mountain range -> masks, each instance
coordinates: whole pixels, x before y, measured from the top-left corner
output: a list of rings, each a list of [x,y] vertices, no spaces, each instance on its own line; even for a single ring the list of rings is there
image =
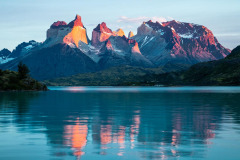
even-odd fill
[[[175,20],[163,23],[150,21],[144,22],[138,27],[136,36],[131,31],[127,37],[122,29],[113,31],[103,22],[99,24],[93,29],[91,39],[88,37],[86,28],[83,24],[81,16],[76,15],[75,19],[69,23],[61,21],[54,22],[47,31],[46,40],[41,43],[34,41],[24,42],[17,46],[12,52],[6,49],[0,51],[0,69],[17,70],[18,63],[22,62],[28,66],[31,72],[31,76],[39,80],[45,80],[70,76],[81,73],[86,73],[104,70],[112,67],[129,66],[147,68],[161,68],[167,71],[166,68],[175,68],[177,70],[183,66],[192,65],[201,62],[224,59],[231,51],[220,44],[217,39],[209,29],[204,26],[195,24],[176,21]]]

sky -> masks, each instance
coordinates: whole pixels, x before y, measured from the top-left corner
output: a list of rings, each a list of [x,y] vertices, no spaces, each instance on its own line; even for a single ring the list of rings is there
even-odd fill
[[[120,28],[124,29],[126,36],[131,29],[136,35],[137,28],[143,21],[147,21],[151,19],[154,21],[168,21],[174,19],[183,22],[188,22],[203,25],[210,29],[224,47],[232,49],[240,44],[240,0],[173,0],[169,1],[163,0],[123,0],[119,1],[113,0],[0,0],[0,49],[7,48],[12,51],[18,44],[32,40],[43,42],[46,38],[46,32],[52,23],[59,20],[64,21],[68,23],[74,19],[77,13],[82,17],[82,22],[87,29],[87,33],[90,39],[92,30],[101,22],[106,22],[108,27],[114,30]]]

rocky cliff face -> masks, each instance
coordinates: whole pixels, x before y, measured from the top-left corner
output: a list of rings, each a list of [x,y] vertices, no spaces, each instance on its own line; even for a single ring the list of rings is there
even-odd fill
[[[92,53],[90,57],[93,56],[95,61],[95,62],[99,63],[100,68],[106,68],[114,66],[128,65],[137,66],[152,67],[153,65],[151,62],[142,55],[139,49],[138,44],[135,40],[126,38],[124,31],[121,29],[116,30],[118,31],[113,31],[107,27],[106,23],[102,22],[104,23],[99,24],[93,31],[92,36],[92,46],[99,50],[96,52],[94,57]]]
[[[152,67],[153,65],[151,62],[142,55],[138,47],[138,43],[134,40],[129,39],[124,36],[120,37],[121,36],[111,36],[105,43],[105,45],[101,48],[100,52],[102,53],[98,56],[100,56],[99,65],[103,69],[115,66],[129,65],[133,66]]]
[[[162,24],[157,22],[148,21],[143,23],[138,29],[138,32],[136,36],[132,37],[134,39],[139,43],[141,53],[158,66],[160,65],[164,65],[167,63],[175,63],[194,64],[200,62],[221,59],[227,56],[230,52],[230,50],[226,49],[219,43],[210,30],[203,26],[193,24],[189,23],[185,23],[174,21],[167,22]]]
[[[5,49],[4,48],[1,52],[0,50],[0,64],[4,64],[15,59],[19,57],[22,57],[28,55],[28,53],[31,53],[34,49],[38,48],[41,44],[42,43],[39,43],[33,40],[32,40],[28,42],[24,42],[20,44],[11,52],[9,50]]]
[[[124,32],[121,28],[119,29],[118,30],[113,32],[114,36],[121,36],[119,37],[125,36],[125,33]]]
[[[68,24],[66,22],[62,21],[58,21],[53,23],[50,28],[47,32],[47,39],[45,42],[45,47],[49,47],[59,43],[64,43],[69,45],[73,47],[79,47],[79,43],[82,42],[86,44],[90,43],[89,42],[89,38],[88,40],[86,29],[83,25],[81,18],[81,16],[77,15],[76,15],[75,19]]]
[[[134,34],[131,30],[128,35],[128,38],[130,38],[134,36]]]
[[[9,51],[9,50],[5,48],[6,49],[1,50],[0,53],[0,57],[4,58],[8,57],[11,53],[11,51]]]
[[[98,24],[98,26],[93,30],[92,35],[92,44],[93,46],[98,48],[101,47],[102,44],[105,44],[102,42],[105,42],[109,37],[113,35],[113,34],[112,30],[108,28],[105,22],[100,23],[102,24]]]
[[[12,59],[8,57],[11,55],[11,51],[8,50],[8,49],[4,49],[0,51],[0,64],[2,64],[7,63],[7,62],[12,60]]]
[[[75,19],[76,20],[74,20],[67,25],[72,29],[70,33],[69,33],[64,37],[63,42],[69,45],[69,44],[71,45],[73,44],[77,46],[75,47],[79,47],[79,42],[84,42],[82,43],[88,44],[88,39],[86,29],[83,25],[82,20],[81,22],[81,18],[78,14]]]

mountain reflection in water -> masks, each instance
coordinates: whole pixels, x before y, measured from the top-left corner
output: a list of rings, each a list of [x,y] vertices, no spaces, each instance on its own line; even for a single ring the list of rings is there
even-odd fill
[[[74,156],[77,159],[176,159],[190,159],[194,158],[201,159],[225,158],[230,159],[234,159],[239,158],[238,151],[240,144],[235,142],[240,141],[240,124],[239,93],[210,93],[182,92],[140,92],[132,92],[113,92],[109,91],[99,92],[94,91],[88,92],[48,91],[50,92],[8,92],[4,92],[0,93],[0,154],[0,159],[13,159],[17,157],[21,159],[72,159]],[[23,154],[11,154],[20,152],[22,145],[27,151]],[[41,148],[44,152],[38,153],[34,151],[37,146]],[[227,147],[233,147],[232,144],[236,147],[230,150],[226,150]],[[17,136],[22,138],[13,138]]]

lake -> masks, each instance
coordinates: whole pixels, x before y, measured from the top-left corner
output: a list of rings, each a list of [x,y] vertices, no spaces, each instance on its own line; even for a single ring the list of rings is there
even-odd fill
[[[0,160],[13,160],[17,159],[32,160],[63,160],[67,159],[96,160],[119,160],[123,159],[136,160],[160,159],[181,160],[203,159],[214,160],[235,160],[240,159],[240,87],[49,87],[50,91],[44,92],[0,92]]]

